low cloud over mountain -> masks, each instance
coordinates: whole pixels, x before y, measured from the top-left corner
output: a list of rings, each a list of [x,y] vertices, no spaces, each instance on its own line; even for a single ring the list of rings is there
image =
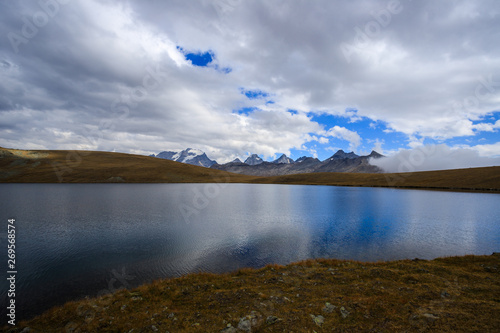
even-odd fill
[[[475,167],[500,166],[500,157],[495,158],[487,157],[483,157],[475,150],[467,148],[458,148],[454,149],[442,144],[440,145],[429,145],[416,148],[409,150],[401,150],[393,155],[376,159],[370,159],[370,164],[377,166],[386,172],[407,172],[426,171],[452,169]]]

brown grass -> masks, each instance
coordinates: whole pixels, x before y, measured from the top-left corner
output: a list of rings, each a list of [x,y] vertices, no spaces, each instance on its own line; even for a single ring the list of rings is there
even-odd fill
[[[246,183],[327,185],[385,187],[467,191],[500,192],[500,167],[491,167],[394,174],[334,173],[316,173],[269,177],[246,176],[213,169],[194,166],[146,156],[119,153],[80,151],[30,151],[0,148],[0,182],[37,183],[53,183],[57,182],[74,183],[107,183],[114,182],[137,183],[180,183],[187,182],[194,183],[217,182]]]
[[[239,182],[249,181],[252,177],[234,174],[223,171],[195,166],[147,156],[117,153],[90,151],[28,151],[0,148],[0,182],[31,183],[54,183],[58,182],[71,183],[106,183],[115,182],[138,183],[172,183]]]
[[[218,332],[229,326],[236,328],[244,318],[249,318],[254,332],[328,332],[332,331],[415,332],[437,331],[442,332],[500,332],[500,254],[488,256],[472,256],[441,258],[430,261],[422,260],[405,260],[389,262],[369,263],[321,259],[281,266],[275,265],[256,270],[245,269],[232,273],[218,275],[204,273],[158,281],[131,291],[121,290],[112,295],[70,303],[53,309],[32,320],[22,322],[18,328],[30,327],[30,332],[154,332]],[[324,316],[324,323],[320,326],[315,323],[312,316]]]
[[[250,182],[259,183],[288,184],[326,185],[347,186],[391,187],[396,188],[405,188],[445,190],[471,191],[492,192],[500,192],[500,167],[484,167],[480,168],[476,168],[434,171],[403,173],[370,174],[364,173],[313,173],[259,178],[250,180]]]

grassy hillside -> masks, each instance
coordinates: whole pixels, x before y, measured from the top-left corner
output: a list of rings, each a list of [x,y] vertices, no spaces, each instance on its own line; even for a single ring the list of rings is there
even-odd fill
[[[500,192],[500,167],[493,167],[395,174],[331,173],[315,173],[268,177],[247,176],[218,170],[194,166],[147,156],[106,152],[74,151],[31,151],[0,148],[0,182],[41,183],[63,182],[68,183],[97,183],[116,182],[139,183],[224,182],[241,183],[300,184],[322,185],[421,188],[474,191]]]
[[[432,171],[408,173],[376,174],[350,173],[318,173],[302,174],[261,178],[254,179],[249,181],[257,183],[292,184],[328,185],[347,186],[362,186],[381,187],[414,188],[445,189],[471,191],[500,192],[500,167],[484,167],[482,168],[458,169],[454,170]]]
[[[146,183],[221,182],[243,182],[251,180],[253,177],[228,173],[224,171],[194,166],[147,156],[117,153],[90,151],[30,151],[0,148],[0,182],[41,183],[52,183],[56,182],[73,183],[100,183],[113,182]]]
[[[499,274],[500,256],[495,254],[488,256],[471,256],[444,258],[432,260],[405,260],[381,263],[367,263],[333,260],[311,260],[286,266],[269,266],[258,270],[245,269],[232,273],[219,275],[203,273],[159,281],[131,290],[123,290],[100,298],[86,299],[55,308],[32,320],[21,322],[16,333],[29,326],[31,332],[278,332],[500,332],[500,283]]]

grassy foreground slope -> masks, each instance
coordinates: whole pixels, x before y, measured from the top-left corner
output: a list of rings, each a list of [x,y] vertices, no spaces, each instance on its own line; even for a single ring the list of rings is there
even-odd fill
[[[422,260],[403,260],[390,262],[372,263],[332,260],[313,260],[282,266],[268,266],[258,270],[246,269],[231,273],[218,275],[205,273],[193,274],[178,278],[163,280],[131,290],[121,290],[111,295],[74,302],[55,308],[32,320],[20,323],[17,332],[29,326],[29,332],[261,332],[476,332],[500,332],[500,253],[488,256],[472,256],[441,258],[430,261]]]
[[[491,167],[393,174],[333,173],[315,173],[268,177],[247,176],[218,170],[194,166],[147,156],[106,152],[72,151],[21,150],[0,148],[0,182],[37,183],[52,183],[56,182],[75,183],[98,183],[115,182],[138,183],[176,183],[191,182],[196,183],[213,182],[289,184],[390,187],[411,188],[423,188],[474,191],[500,192],[500,167]]]

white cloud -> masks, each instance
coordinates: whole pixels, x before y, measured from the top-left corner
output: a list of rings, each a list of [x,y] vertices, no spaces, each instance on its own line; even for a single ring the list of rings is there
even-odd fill
[[[324,137],[320,137],[318,140],[318,142],[322,144],[326,144],[329,143],[329,139]]]
[[[498,143],[491,144],[477,145],[470,148],[478,152],[480,156],[489,157],[500,157],[500,142],[496,142]]]
[[[377,138],[374,143],[374,146],[372,150],[373,150],[383,155],[384,155],[383,144],[385,143],[384,140],[381,140]]]
[[[496,166],[500,166],[500,158],[481,157],[477,149],[459,148],[451,148],[445,145],[428,145],[409,150],[401,150],[390,156],[378,159],[370,159],[370,163],[379,167],[386,172],[410,172],[455,169],[474,167]],[[500,145],[494,148],[498,153],[500,150]]]
[[[372,13],[386,9],[387,1],[339,2],[320,0],[311,2],[226,0],[190,2],[186,1],[145,2],[141,1],[90,0],[83,2],[73,1],[62,7],[59,14],[15,54],[7,38],[0,41],[0,123],[0,144],[23,148],[33,147],[74,149],[89,145],[87,129],[93,129],[98,138],[91,146],[96,149],[146,153],[168,149],[201,148],[213,158],[241,156],[249,152],[271,156],[278,152],[286,153],[318,138],[320,143],[327,143],[321,127],[303,114],[311,112],[339,115],[356,121],[364,117],[387,124],[388,131],[404,133],[410,140],[410,147],[420,146],[426,137],[443,139],[498,131],[500,124],[477,123],[500,106],[500,45],[492,32],[500,29],[499,8],[494,0],[474,4],[462,1],[446,3],[432,1],[402,2],[402,10],[352,55],[352,63],[347,62],[340,48],[341,43],[353,41],[357,29],[374,20]],[[116,99],[139,91],[151,68],[161,68],[161,83],[153,88],[122,118],[111,108]],[[23,23],[19,17],[41,10],[36,2],[13,2],[0,13],[1,31],[18,31]],[[217,66],[232,68],[232,73],[224,74],[211,68],[196,67],[184,59],[177,45],[189,50],[214,51]],[[329,136],[348,141],[351,150],[356,150],[362,141],[362,137],[347,126],[330,129]],[[264,100],[249,100],[239,91],[249,87],[266,91],[275,104],[266,104]],[[496,154],[495,144],[474,148],[484,154]],[[258,110],[243,116],[232,112],[243,107],[254,107]],[[103,128],[99,123],[107,120],[114,126]],[[299,111],[298,115],[289,115],[288,109]]]
[[[361,144],[361,138],[357,132],[346,129],[348,128],[337,126],[335,126],[331,128],[325,133],[325,136],[329,136],[340,139],[345,140],[349,142],[349,147],[351,151],[356,151],[358,146]]]
[[[479,123],[475,125],[473,125],[474,130],[488,132],[493,132],[500,128],[500,120],[497,120],[496,123]]]

